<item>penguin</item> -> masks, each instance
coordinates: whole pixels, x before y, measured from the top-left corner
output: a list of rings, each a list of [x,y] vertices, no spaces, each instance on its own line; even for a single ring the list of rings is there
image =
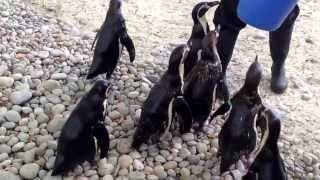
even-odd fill
[[[280,154],[277,142],[278,142],[281,129],[281,122],[277,115],[273,111],[269,109],[264,109],[259,117],[259,122],[263,122],[264,125],[263,132],[267,138],[261,140],[264,141],[260,147],[257,152],[257,155],[254,160],[250,166],[248,173],[243,177],[243,180],[288,180],[287,174],[283,160]]]
[[[203,126],[209,115],[212,109],[212,105],[215,100],[216,88],[222,74],[221,64],[220,59],[217,52],[216,45],[217,36],[215,31],[210,31],[205,37],[202,41],[202,45],[201,54],[201,59],[194,67],[185,79],[184,88],[184,97],[190,107],[193,119],[193,121],[198,123],[197,130],[202,130]]]
[[[183,133],[191,127],[192,123],[192,119],[190,110],[187,103],[184,99],[182,95],[183,89],[183,73],[184,73],[182,69],[184,61],[187,56],[189,51],[189,47],[185,44],[179,46],[174,49],[170,57],[169,61],[169,65],[167,71],[163,75],[158,83],[153,86],[147,98],[142,107],[141,116],[134,134],[132,145],[132,148],[139,149],[140,145],[148,142],[152,138],[159,138],[159,136],[161,141],[168,131],[173,123],[174,116],[176,113],[181,121],[183,118],[183,122],[179,123],[180,127],[180,132]]]
[[[107,157],[109,146],[109,134],[103,123],[105,118],[104,109],[105,111],[104,102],[106,99],[106,93],[109,94],[109,82],[105,80],[101,80],[96,82],[90,90],[80,101],[72,112],[61,130],[61,134],[58,140],[57,153],[52,174],[52,176],[65,175],[79,164],[85,161],[93,163],[96,152],[96,147],[94,137],[97,139],[97,144],[100,151],[100,159]]]
[[[202,48],[202,40],[207,34],[210,31],[208,22],[206,16],[206,12],[211,8],[219,4],[219,2],[218,1],[215,1],[211,2],[201,2],[195,5],[192,11],[193,26],[192,30],[191,35],[187,43],[190,47],[190,51],[185,61],[185,67],[184,72],[185,78],[200,58],[200,53],[202,53],[198,51]]]
[[[122,49],[122,45],[124,45],[129,53],[130,62],[133,62],[135,58],[135,49],[134,44],[130,36],[128,35],[124,17],[121,10],[122,0],[110,0],[109,8],[107,12],[106,18],[103,24],[100,29],[97,33],[94,41],[92,45],[92,49],[95,45],[93,60],[88,72],[87,79],[91,79],[95,77],[100,74],[106,73],[106,79],[110,79],[111,76],[118,62],[121,55]]]
[[[258,115],[261,109],[262,105],[262,101],[260,95],[259,97],[258,89],[262,76],[262,68],[258,61],[258,56],[255,60],[250,66],[246,74],[246,78],[244,84],[241,88],[229,101],[218,108],[209,119],[209,123],[214,118],[219,115],[226,115],[226,121],[223,125],[221,130],[218,136],[219,142],[218,156],[221,157],[220,172],[222,174],[228,171],[231,165],[235,164],[242,156],[249,156],[250,153],[254,151],[254,150],[257,145],[257,135],[256,126]]]

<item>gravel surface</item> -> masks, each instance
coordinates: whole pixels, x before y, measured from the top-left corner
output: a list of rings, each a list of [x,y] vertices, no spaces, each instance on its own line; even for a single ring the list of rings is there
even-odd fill
[[[104,17],[107,3],[103,0],[87,1],[43,1],[49,4],[40,4],[35,0],[30,1],[27,5],[16,0],[0,1],[0,153],[0,179],[14,180],[19,179],[44,179],[49,180],[62,179],[50,177],[53,164],[60,130],[75,104],[92,85],[84,79],[93,54],[90,49],[95,33],[91,32],[99,27]],[[223,122],[220,118],[206,127],[206,132],[198,135],[188,133],[181,136],[177,133],[170,134],[168,140],[156,145],[143,145],[141,153],[134,151],[129,147],[134,129],[135,121],[139,119],[142,104],[146,98],[151,86],[141,79],[148,78],[152,81],[156,81],[166,68],[170,52],[178,44],[186,41],[190,33],[192,23],[190,13],[193,6],[197,1],[177,1],[151,0],[149,1],[125,1],[124,9],[128,22],[129,33],[135,41],[137,52],[137,59],[133,64],[129,62],[127,54],[124,55],[112,78],[112,92],[108,99],[110,107],[108,117],[105,122],[110,134],[110,149],[108,158],[99,161],[93,166],[85,163],[74,170],[67,179],[101,179],[106,180],[147,179],[151,180],[164,179],[180,179],[184,180],[195,179],[214,180],[219,179],[219,162],[216,157],[218,145],[217,135]],[[290,82],[289,89],[281,96],[271,93],[269,89],[270,69],[271,63],[267,43],[267,33],[249,27],[241,33],[229,70],[228,79],[232,92],[236,91],[242,83],[247,69],[257,53],[264,68],[265,74],[260,91],[266,103],[279,111],[282,116],[282,132],[279,144],[291,179],[320,179],[320,116],[319,109],[320,77],[319,72],[320,60],[320,14],[317,10],[320,6],[316,0],[301,0],[301,14],[297,22],[287,66]],[[236,171],[241,171],[241,167],[236,167]]]

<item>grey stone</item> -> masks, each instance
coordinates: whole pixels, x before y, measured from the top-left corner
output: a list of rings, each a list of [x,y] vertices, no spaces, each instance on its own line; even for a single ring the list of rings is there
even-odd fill
[[[11,110],[7,111],[4,115],[4,117],[5,117],[7,121],[17,123],[21,120],[21,117],[19,113],[13,110]]]
[[[31,78],[36,79],[41,77],[44,73],[42,70],[35,70],[30,73]]]
[[[169,169],[173,169],[177,168],[177,162],[173,161],[170,161],[168,162],[163,165],[164,169],[168,170]]]
[[[19,142],[13,146],[12,149],[13,152],[16,152],[22,149],[23,149],[23,148],[25,144],[24,142]]]
[[[50,121],[47,127],[47,130],[52,133],[56,133],[58,130],[59,132],[65,123],[66,121],[66,119],[60,116],[55,116],[53,120]]]
[[[8,153],[1,153],[0,156],[0,162],[1,162],[8,159],[9,157]]]
[[[182,135],[182,139],[187,142],[190,141],[194,140],[194,135],[191,133],[186,133]]]
[[[126,116],[129,114],[129,109],[127,105],[126,104],[121,102],[121,103],[118,104],[118,111],[121,115]]]
[[[133,163],[133,159],[129,156],[127,155],[124,155],[120,156],[120,157],[118,161],[119,164],[121,168],[127,168]]]
[[[197,142],[196,148],[197,146],[197,151],[200,153],[206,153],[207,152],[207,148],[206,144],[199,142],[198,144]]]
[[[35,159],[35,155],[36,149],[32,149],[24,153],[23,159],[25,163],[30,163],[34,161]]]
[[[20,178],[16,175],[10,172],[4,170],[0,170],[0,179],[3,180],[20,180]]]
[[[56,73],[52,75],[51,78],[51,79],[56,80],[63,80],[67,78],[67,74],[63,73]]]
[[[13,83],[14,83],[14,79],[10,77],[0,77],[0,87],[4,88],[8,88],[12,87]]]
[[[0,144],[0,153],[5,153],[9,154],[11,151],[11,147],[5,144]]]
[[[135,91],[131,92],[128,93],[128,97],[133,99],[138,97],[139,96],[139,92]]]
[[[40,169],[39,165],[34,163],[29,163],[31,164],[26,164],[21,167],[19,173],[21,176],[27,179],[32,179],[36,177]]]
[[[55,89],[60,89],[61,87],[60,83],[58,81],[54,80],[48,80],[46,81],[42,84],[43,88],[44,88],[49,91],[51,91]]]
[[[144,165],[140,160],[136,159],[133,161],[133,167],[137,170],[143,170],[144,169]]]
[[[113,176],[111,175],[107,175],[103,176],[102,180],[113,180]]]
[[[131,172],[130,172],[128,176],[130,180],[141,180],[145,179],[145,176],[143,172],[135,171]]]
[[[111,111],[108,116],[109,116],[110,119],[113,120],[119,119],[121,116],[121,114],[117,111]]]
[[[19,91],[13,92],[10,96],[10,101],[14,104],[20,105],[27,102],[28,101],[32,98],[32,92],[28,90],[21,90]]]

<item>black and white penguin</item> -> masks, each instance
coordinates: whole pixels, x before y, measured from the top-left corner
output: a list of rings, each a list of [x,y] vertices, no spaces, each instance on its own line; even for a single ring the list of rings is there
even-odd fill
[[[264,109],[259,116],[259,120],[260,124],[263,124],[263,137],[268,137],[263,139],[262,140],[261,145],[257,151],[253,162],[248,166],[250,167],[248,172],[243,178],[243,180],[286,180],[288,179],[284,163],[279,151],[278,144],[277,144],[280,134],[281,128],[281,124],[280,120],[277,116],[273,111],[269,109]]]
[[[100,74],[106,73],[106,78],[109,79],[115,69],[121,55],[122,49],[122,45],[124,45],[129,53],[130,61],[133,62],[135,58],[135,49],[134,44],[132,40],[128,34],[124,18],[121,10],[122,0],[110,0],[109,8],[104,22],[97,34],[92,46],[93,48],[95,44],[95,46],[92,64],[91,65],[86,79],[91,79],[95,77]]]
[[[193,68],[186,78],[184,86],[184,97],[188,103],[190,107],[192,113],[193,121],[198,123],[198,130],[202,129],[212,109],[213,103],[215,100],[215,90],[222,74],[220,58],[219,58],[216,47],[216,41],[217,39],[215,31],[210,31],[205,37],[202,41],[202,47],[201,58]]]
[[[262,67],[258,62],[256,57],[255,62],[251,64],[247,72],[245,82],[241,89],[226,103],[216,110],[214,114],[210,117],[210,121],[218,115],[226,115],[226,121],[222,127],[221,131],[218,136],[219,140],[219,150],[218,155],[221,156],[221,161],[220,168],[221,174],[228,171],[231,165],[237,163],[241,156],[248,156],[255,149],[257,141],[257,137],[256,124],[258,114],[262,106],[262,101],[258,93],[258,87],[262,77]]]
[[[168,132],[170,128],[173,123],[173,117],[176,112],[184,121],[180,124],[180,131],[182,133],[191,128],[192,122],[191,112],[190,111],[187,102],[183,99],[182,95],[183,81],[183,73],[182,68],[183,64],[188,54],[190,48],[186,45],[181,45],[174,49],[170,57],[168,69],[164,74],[158,83],[153,86],[147,98],[142,107],[141,116],[136,129],[133,140],[132,147],[138,150],[142,143],[147,143],[150,138],[154,137],[157,139],[162,138]]]
[[[198,50],[202,49],[202,40],[207,34],[210,31],[208,22],[206,16],[207,11],[211,8],[219,4],[219,2],[218,1],[214,1],[212,2],[201,2],[195,5],[192,11],[193,26],[190,38],[189,39],[187,44],[190,46],[190,51],[186,60],[185,61],[185,66],[184,73],[185,77],[187,76],[197,62],[201,57],[200,53],[202,52]]]
[[[106,99],[106,95],[109,91],[109,81],[101,80],[96,82],[89,92],[82,98],[70,115],[62,129],[61,134],[58,140],[57,153],[52,174],[52,176],[61,175],[65,175],[72,170],[78,165],[85,161],[93,163],[96,152],[96,148],[94,136],[97,140],[98,149],[100,149],[100,158],[105,158],[107,155],[109,147],[109,135],[104,123],[105,112],[104,102]]]

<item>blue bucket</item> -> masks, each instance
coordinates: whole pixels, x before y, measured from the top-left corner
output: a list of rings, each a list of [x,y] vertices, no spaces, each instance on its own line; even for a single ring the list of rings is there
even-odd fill
[[[279,28],[286,18],[296,5],[298,0],[239,0],[237,11],[239,18],[244,22],[250,25],[260,29],[269,31],[273,31]]]

